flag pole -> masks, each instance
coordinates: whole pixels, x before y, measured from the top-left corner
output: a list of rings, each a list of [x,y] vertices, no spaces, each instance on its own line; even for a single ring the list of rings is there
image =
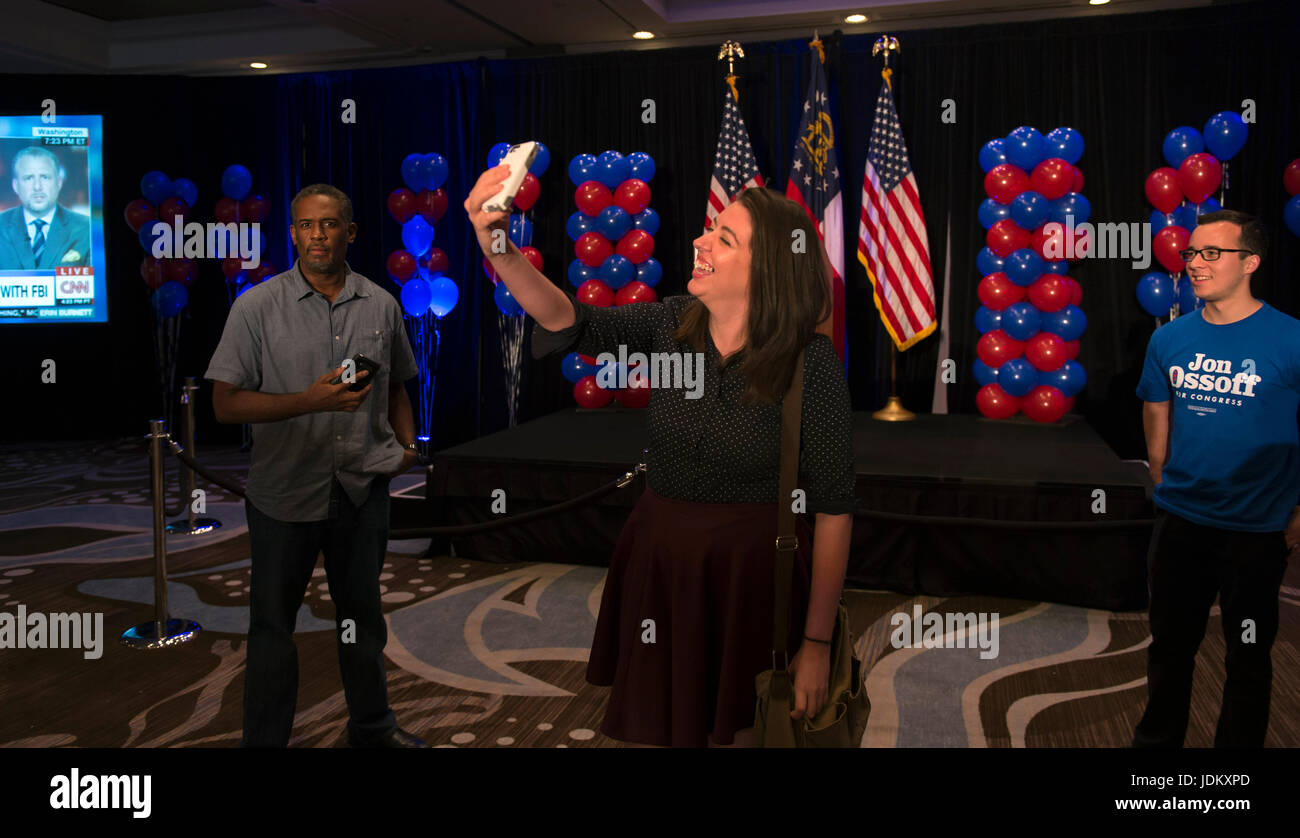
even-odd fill
[[[739,97],[735,82],[738,77],[734,71],[734,58],[745,58],[742,46],[733,40],[727,40],[720,47],[717,60],[721,61],[725,58],[728,64],[728,73],[724,80],[729,86],[738,107]]]
[[[897,363],[899,353],[891,335],[890,341],[891,355],[891,391],[885,407],[873,413],[873,418],[880,421],[910,421],[916,419],[916,414],[905,408],[898,394],[897,379]],[[902,50],[896,37],[883,35],[873,45],[873,57],[884,52],[884,68],[881,75],[892,89],[891,74],[889,67],[890,53]]]

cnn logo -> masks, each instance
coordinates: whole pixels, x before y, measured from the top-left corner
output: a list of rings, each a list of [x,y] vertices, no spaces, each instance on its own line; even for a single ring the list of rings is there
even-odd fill
[[[89,296],[92,291],[92,282],[82,279],[65,279],[60,282],[60,293],[64,295],[80,295]]]

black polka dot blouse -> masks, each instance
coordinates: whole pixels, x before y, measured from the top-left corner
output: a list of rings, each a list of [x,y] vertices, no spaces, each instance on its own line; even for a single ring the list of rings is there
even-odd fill
[[[654,491],[668,498],[709,503],[773,502],[778,496],[781,405],[742,404],[744,349],[720,371],[721,357],[710,336],[705,354],[704,396],[686,399],[687,388],[652,388],[649,408],[648,483]],[[856,507],[851,425],[851,404],[841,363],[828,336],[816,334],[806,350],[798,486],[806,490],[808,513],[852,514]],[[595,357],[602,352],[618,353],[619,344],[626,345],[626,353],[643,352],[693,353],[691,346],[672,339],[681,313],[694,297],[687,295],[669,297],[660,302],[602,308],[581,303],[566,291],[575,309],[575,324],[556,333],[533,324],[532,353],[535,360],[572,351]]]

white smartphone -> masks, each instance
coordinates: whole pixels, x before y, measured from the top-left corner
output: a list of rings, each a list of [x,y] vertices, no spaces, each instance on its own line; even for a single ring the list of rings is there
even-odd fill
[[[510,174],[501,191],[486,201],[482,209],[487,212],[495,212],[508,211],[512,208],[514,199],[537,153],[538,143],[530,141],[512,147],[501,162],[510,166]]]

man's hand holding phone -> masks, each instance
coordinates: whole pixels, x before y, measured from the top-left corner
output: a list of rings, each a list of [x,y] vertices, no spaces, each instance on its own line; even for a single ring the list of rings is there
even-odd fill
[[[345,368],[341,366],[319,377],[303,395],[309,412],[325,412],[332,411],[355,412],[371,390],[370,371],[363,369],[357,372],[355,382],[340,380]],[[350,389],[354,383],[364,383],[364,387],[356,392]]]

